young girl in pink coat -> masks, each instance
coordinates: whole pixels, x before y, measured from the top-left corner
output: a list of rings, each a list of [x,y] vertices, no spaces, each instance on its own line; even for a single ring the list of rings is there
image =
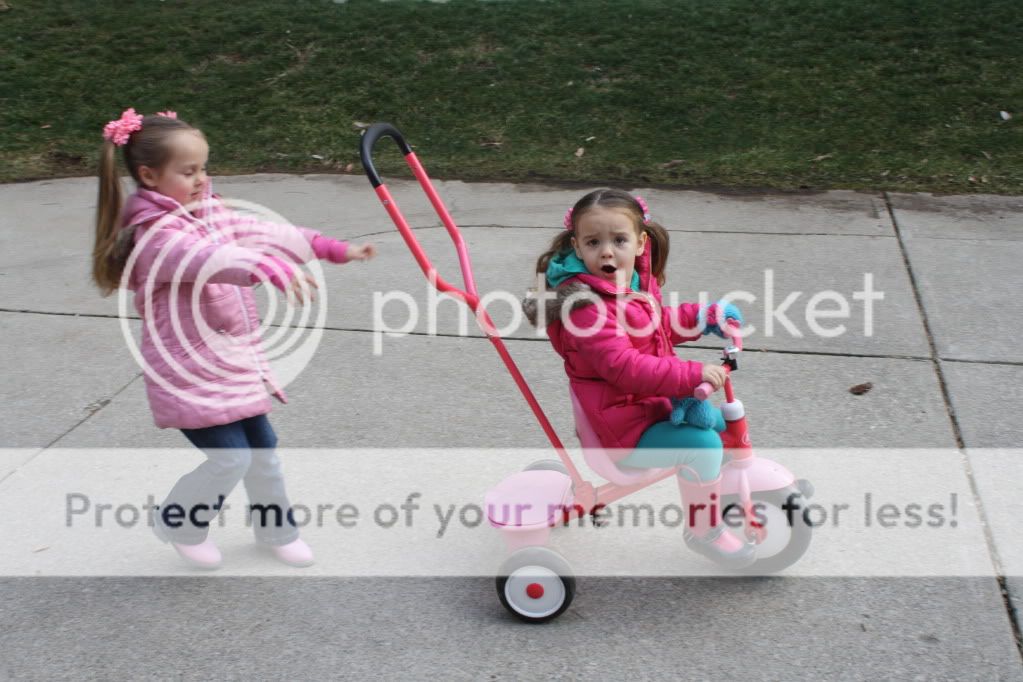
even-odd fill
[[[674,308],[661,306],[660,288],[669,247],[667,230],[651,220],[645,201],[620,190],[602,189],[583,196],[565,216],[565,229],[538,260],[536,271],[544,275],[548,295],[528,297],[524,304],[527,316],[545,331],[563,360],[570,385],[601,442],[622,467],[645,468],[679,467],[678,483],[687,513],[684,537],[688,547],[727,567],[740,568],[755,562],[755,547],[726,532],[719,518],[720,470],[723,453],[719,432],[725,429],[720,412],[706,403],[691,406],[689,424],[673,408],[673,400],[690,398],[701,381],[721,388],[726,372],[719,366],[681,360],[675,354],[673,345],[701,337],[701,331],[720,331],[716,324],[721,316],[742,321],[734,306],[710,306],[708,311],[691,302]]]
[[[294,524],[275,447],[278,440],[266,416],[271,409],[270,395],[287,401],[270,370],[259,339],[260,320],[251,286],[265,280],[301,303],[312,298],[317,283],[298,266],[315,257],[337,263],[373,258],[375,247],[332,240],[312,230],[257,221],[229,211],[213,193],[205,170],[209,150],[203,133],[168,112],[143,117],[130,108],[104,128],[92,277],[105,296],[124,285],[134,292],[134,304],[143,322],[141,352],[147,396],[157,427],[180,429],[187,439],[205,453],[207,460],[179,480],[160,507],[153,530],[192,566],[211,569],[221,565],[222,556],[207,532],[230,491],[242,480],[250,500],[250,512],[257,541],[285,563],[302,567],[313,563],[313,555]],[[118,148],[137,189],[123,204],[115,156]]]

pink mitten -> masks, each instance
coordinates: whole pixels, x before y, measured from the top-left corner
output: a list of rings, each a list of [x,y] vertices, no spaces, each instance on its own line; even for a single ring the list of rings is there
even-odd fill
[[[317,236],[310,243],[316,258],[339,264],[347,262],[346,256],[348,248],[348,242],[334,239],[322,236]]]

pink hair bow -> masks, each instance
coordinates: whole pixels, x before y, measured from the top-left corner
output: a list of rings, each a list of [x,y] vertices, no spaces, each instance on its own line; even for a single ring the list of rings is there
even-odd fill
[[[573,227],[572,219],[574,208],[569,208],[566,213],[563,222],[565,229],[571,231]]]
[[[647,204],[645,200],[640,196],[636,195],[634,198],[641,209],[644,224],[649,223],[651,219],[651,215]]]
[[[173,119],[177,119],[177,113],[173,111],[168,110],[168,111],[159,112],[155,115]]]
[[[104,139],[113,142],[116,146],[121,146],[127,143],[132,133],[141,129],[143,116],[136,113],[135,108],[129,108],[122,113],[119,119],[112,120],[105,125],[103,132]]]

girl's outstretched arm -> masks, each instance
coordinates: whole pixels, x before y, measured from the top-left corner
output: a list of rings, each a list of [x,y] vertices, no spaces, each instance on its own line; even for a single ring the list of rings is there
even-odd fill
[[[255,217],[230,210],[217,201],[210,220],[219,232],[230,235],[239,245],[297,263],[305,263],[316,257],[313,248],[313,243],[317,238],[328,239],[319,232],[309,228],[282,223],[259,220]]]
[[[251,216],[232,211],[217,202],[214,209],[213,220],[219,229],[230,233],[241,245],[297,263],[304,263],[316,258],[339,264],[355,260],[368,260],[375,255],[376,249],[372,244],[352,245],[347,241],[330,238],[318,231],[305,227],[259,220]]]
[[[264,257],[261,252],[227,242],[215,242],[210,239],[170,224],[158,227],[154,226],[140,228],[136,235],[136,259],[133,265],[133,279],[139,283],[149,282],[160,284],[174,282],[194,282],[200,279],[209,283],[227,283],[242,286],[252,286],[251,276]]]

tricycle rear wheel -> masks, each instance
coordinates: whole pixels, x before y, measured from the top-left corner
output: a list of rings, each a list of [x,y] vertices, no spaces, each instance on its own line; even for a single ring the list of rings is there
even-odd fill
[[[765,519],[764,528],[767,536],[757,545],[758,557],[755,563],[739,572],[744,574],[759,575],[781,571],[798,561],[807,551],[813,535],[813,527],[803,517],[807,497],[803,490],[812,491],[812,487],[802,485],[798,483],[779,490],[754,492],[751,497],[755,507]],[[736,494],[722,497],[722,517],[731,505],[741,505],[739,498]],[[744,528],[740,526],[728,530],[741,539],[745,539]],[[791,499],[790,510],[784,509]]]
[[[570,566],[560,554],[548,548],[537,546],[520,549],[509,556],[502,565],[496,579],[496,587],[499,599],[504,607],[521,620],[531,623],[543,623],[558,617],[567,609],[573,600],[576,588],[575,578]]]

